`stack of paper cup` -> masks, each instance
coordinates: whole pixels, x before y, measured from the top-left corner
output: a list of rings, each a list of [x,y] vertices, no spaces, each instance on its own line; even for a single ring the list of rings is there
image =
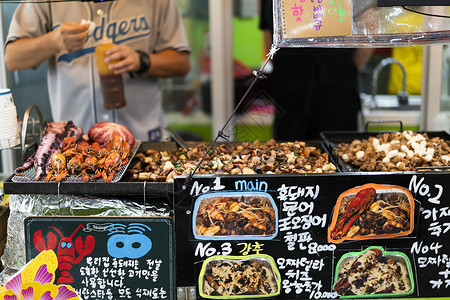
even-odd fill
[[[17,113],[16,107],[14,103],[10,89],[5,89],[5,88],[0,90],[0,149],[4,149],[13,147],[20,144],[20,138]]]

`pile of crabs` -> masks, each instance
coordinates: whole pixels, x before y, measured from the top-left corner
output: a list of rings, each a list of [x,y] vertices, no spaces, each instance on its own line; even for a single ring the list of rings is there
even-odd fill
[[[128,163],[131,146],[124,140],[120,134],[115,134],[107,145],[103,147],[97,142],[90,143],[86,141],[75,143],[73,137],[64,139],[61,146],[60,151],[54,153],[50,158],[48,167],[49,171],[46,177],[45,181],[60,181],[70,176],[81,177],[84,182],[87,182],[97,178],[102,178],[104,182],[111,182],[118,171],[122,166]]]
[[[125,165],[129,162],[131,149],[134,144],[134,137],[125,126],[119,124],[106,122],[99,123],[90,129],[88,135],[84,135],[82,129],[74,125],[72,121],[66,123],[62,121],[58,122],[47,123],[44,132],[41,142],[36,152],[20,167],[14,171],[15,175],[23,175],[25,170],[34,167],[35,171],[34,179],[38,181],[54,181],[58,182],[70,178],[80,178],[85,182],[96,180],[101,178],[105,182],[109,182],[113,181],[115,174]]]

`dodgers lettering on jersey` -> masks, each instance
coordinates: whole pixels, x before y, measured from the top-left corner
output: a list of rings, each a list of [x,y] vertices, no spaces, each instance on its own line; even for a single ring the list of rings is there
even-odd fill
[[[159,78],[151,76],[136,76],[132,80],[127,73],[123,75],[127,105],[119,110],[106,110],[103,106],[101,89],[94,57],[95,48],[103,38],[109,38],[115,43],[129,46],[133,49],[156,53],[169,49],[180,51],[190,51],[179,8],[175,0],[118,0],[99,4],[91,1],[74,2],[66,1],[42,5],[25,1],[20,4],[12,19],[7,40],[8,43],[21,38],[41,36],[56,26],[69,21],[79,22],[84,19],[94,21],[95,25],[86,40],[85,48],[75,53],[59,52],[56,56],[49,59],[48,74],[49,97],[53,120],[72,120],[86,132],[96,123],[102,121],[113,121],[127,126],[137,139],[148,140],[148,131],[167,126],[162,107],[162,90]],[[48,28],[49,23],[53,26]]]
[[[84,49],[74,52],[62,54],[57,60],[59,62],[65,62],[70,63],[74,60],[94,52],[98,42],[105,38],[111,39],[114,44],[119,44],[147,37],[151,34],[151,29],[148,21],[146,17],[142,15],[137,17],[119,20],[110,23],[106,25],[105,17],[102,17],[101,24],[95,27],[92,34],[88,35]]]

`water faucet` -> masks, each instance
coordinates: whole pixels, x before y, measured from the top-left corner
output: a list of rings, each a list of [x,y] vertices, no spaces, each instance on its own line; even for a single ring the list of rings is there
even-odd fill
[[[392,64],[397,64],[401,69],[403,76],[402,86],[402,90],[398,92],[397,96],[399,105],[408,105],[408,93],[406,90],[406,72],[404,67],[401,62],[394,58],[389,57],[380,61],[375,67],[372,74],[372,85],[371,104],[370,106],[372,110],[376,107],[376,103],[375,98],[377,92],[378,84],[378,77],[381,70],[386,66]]]

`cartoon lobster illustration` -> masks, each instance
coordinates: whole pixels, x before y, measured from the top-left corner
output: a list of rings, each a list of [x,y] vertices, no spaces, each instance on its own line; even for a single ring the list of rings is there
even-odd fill
[[[33,236],[33,241],[34,245],[39,252],[46,250],[56,250],[56,254],[58,259],[58,268],[60,271],[60,276],[57,280],[57,284],[70,284],[74,282],[74,278],[69,274],[73,266],[81,262],[84,257],[88,255],[93,251],[95,244],[95,240],[92,235],[88,235],[83,243],[82,237],[77,237],[74,244],[73,239],[75,234],[80,228],[84,227],[81,223],[69,237],[64,237],[60,230],[53,226],[49,226],[48,228],[55,230],[59,235],[61,237],[58,244],[58,237],[52,232],[48,232],[45,242],[43,235],[42,230],[36,231]],[[75,257],[77,252],[78,256]]]

